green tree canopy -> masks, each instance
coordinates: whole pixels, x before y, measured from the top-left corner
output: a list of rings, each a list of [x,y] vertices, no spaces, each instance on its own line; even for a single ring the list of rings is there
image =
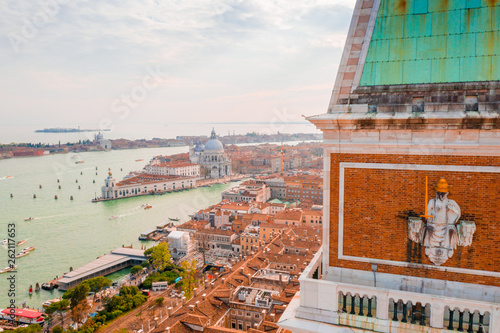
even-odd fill
[[[55,302],[50,305],[46,308],[45,313],[49,314],[49,315],[54,313],[57,312],[64,311],[68,309],[70,304],[70,301],[66,299],[64,299],[58,302]]]
[[[41,326],[37,324],[33,324],[26,327],[17,328],[17,329],[8,332],[17,333],[37,333],[42,331],[42,326]]]
[[[153,249],[151,253],[151,261],[153,265],[153,267],[157,268],[159,270],[163,270],[167,265],[170,261],[171,258],[168,243],[164,242],[163,242],[152,248]]]
[[[90,288],[87,284],[81,284],[73,288],[73,292],[71,293],[71,297],[69,298],[70,302],[70,307],[72,308],[74,307],[84,300],[85,300],[88,295]]]
[[[185,296],[187,300],[191,299],[192,293],[195,286],[196,280],[195,281],[196,269],[196,261],[193,259],[189,264],[186,260],[181,263],[183,270],[181,273],[182,281],[182,289],[184,292]]]
[[[130,271],[131,274],[134,275],[142,271],[143,269],[143,267],[141,266],[133,266]]]

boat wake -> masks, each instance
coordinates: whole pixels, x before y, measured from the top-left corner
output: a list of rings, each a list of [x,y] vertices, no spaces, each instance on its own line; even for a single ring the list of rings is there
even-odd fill
[[[3,176],[5,177],[0,177],[0,180],[5,180],[10,179],[15,177],[11,176]]]

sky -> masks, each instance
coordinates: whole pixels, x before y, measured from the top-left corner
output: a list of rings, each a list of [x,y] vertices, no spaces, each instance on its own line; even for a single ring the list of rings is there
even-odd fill
[[[37,125],[41,127],[82,126],[106,128],[108,120],[124,124],[141,124],[189,122],[252,122],[267,121],[278,114],[287,114],[282,121],[301,121],[303,115],[312,115],[326,112],[352,13],[355,0],[182,0],[44,0],[38,1],[0,0],[0,101],[1,126]]]

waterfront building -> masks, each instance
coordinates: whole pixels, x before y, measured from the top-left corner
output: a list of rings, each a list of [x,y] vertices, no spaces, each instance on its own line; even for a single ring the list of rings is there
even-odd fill
[[[300,277],[300,293],[289,305],[278,323],[281,328],[296,332],[500,332],[500,231],[498,224],[500,169],[500,48],[499,6],[497,1],[440,1],[357,0],[333,92],[327,113],[307,118],[324,133],[324,185],[323,246]]]
[[[144,168],[145,173],[149,174],[160,175],[168,175],[183,176],[199,178],[200,176],[200,165],[183,161],[167,162],[161,162],[160,159],[152,159]]]
[[[189,158],[191,162],[202,166],[202,176],[216,179],[232,175],[232,165],[230,157],[225,153],[223,145],[217,138],[215,130],[212,130],[211,137],[204,145],[199,143],[195,146],[191,146],[189,152]]]
[[[105,180],[105,184],[101,189],[101,200],[108,200],[149,194],[160,193],[184,189],[193,188],[196,182],[196,177],[191,177],[167,175],[137,174],[131,177],[126,178],[118,182],[114,179],[111,172],[109,172],[109,176]]]
[[[118,248],[105,255],[99,257],[95,260],[79,268],[64,274],[62,278],[58,282],[59,290],[65,291],[74,287],[86,280],[91,278],[108,275],[115,272],[131,266],[139,265],[143,262],[147,260],[147,258],[144,254],[144,250],[128,248]]]

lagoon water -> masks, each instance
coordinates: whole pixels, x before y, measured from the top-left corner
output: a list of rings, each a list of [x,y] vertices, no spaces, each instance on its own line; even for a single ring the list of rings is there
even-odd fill
[[[109,202],[92,203],[91,200],[98,194],[110,167],[115,179],[120,180],[130,171],[140,170],[153,156],[188,152],[188,147],[174,147],[170,148],[158,148],[81,153],[76,157],[86,162],[79,164],[75,164],[74,154],[64,154],[35,157],[0,160],[0,239],[7,238],[7,225],[14,222],[16,231],[15,241],[26,239],[26,243],[16,248],[17,252],[28,246],[37,246],[28,256],[15,259],[18,266],[16,277],[16,306],[25,301],[28,306],[41,309],[41,302],[60,296],[61,291],[41,291],[29,297],[28,292],[29,286],[46,282],[68,271],[70,267],[77,268],[118,247],[133,244],[134,248],[139,248],[144,243],[137,240],[140,233],[163,222],[168,221],[168,217],[180,217],[180,223],[189,219],[188,215],[200,209],[220,201],[220,192],[237,183],[220,184],[207,188],[201,188],[158,196],[147,196],[123,199]],[[0,275],[0,309],[9,305],[7,274]],[[8,266],[7,246],[0,246],[0,269]],[[139,207],[145,203],[153,204],[153,209],[145,210]],[[123,271],[112,276],[116,280],[128,272]],[[108,220],[112,215],[122,215],[119,219]],[[34,217],[32,221],[23,221],[29,217]],[[155,243],[149,242],[148,247]],[[58,201],[53,198],[58,195]],[[71,202],[70,196],[75,197]]]

